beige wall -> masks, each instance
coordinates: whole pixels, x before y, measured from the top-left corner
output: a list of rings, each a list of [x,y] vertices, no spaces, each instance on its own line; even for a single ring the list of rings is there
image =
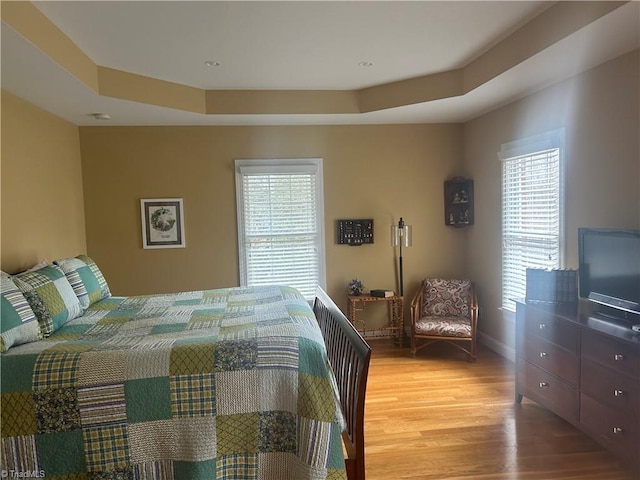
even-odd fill
[[[71,124],[36,107],[2,90],[1,199],[1,270],[13,273],[28,268],[43,259],[53,260],[86,252],[82,180],[78,128]]]
[[[487,114],[464,125],[464,164],[475,180],[476,205],[475,226],[469,230],[468,255],[468,274],[478,283],[481,308],[480,328],[488,336],[509,348],[513,347],[513,322],[503,319],[499,309],[501,293],[500,190],[501,166],[496,155],[502,143],[561,127],[566,129],[566,267],[577,267],[577,229],[582,226],[603,227],[639,227],[640,223],[639,74],[639,52],[635,51],[533,95]]]
[[[235,195],[234,158],[275,158],[320,157],[324,160],[325,223],[328,291],[344,309],[347,282],[357,275],[368,288],[394,288],[394,251],[390,245],[389,228],[401,216],[414,227],[414,246],[404,252],[406,294],[413,293],[420,279],[427,274],[462,275],[465,269],[465,232],[445,227],[443,220],[443,180],[461,172],[461,125],[386,125],[379,126],[183,127],[80,127],[83,168],[88,249],[103,270],[115,293],[128,295],[231,286],[239,283]],[[141,245],[139,198],[184,197],[186,249],[144,250]],[[357,247],[335,244],[335,221],[341,218],[374,218],[375,244]]]

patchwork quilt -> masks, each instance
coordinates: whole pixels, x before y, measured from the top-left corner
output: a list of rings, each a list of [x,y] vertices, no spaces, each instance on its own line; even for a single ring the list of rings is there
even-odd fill
[[[12,478],[26,475],[56,479],[135,479],[170,480],[255,479],[265,480],[346,479],[340,433],[343,423],[336,395],[335,380],[328,365],[324,343],[311,308],[297,290],[286,287],[235,288],[162,295],[106,298],[90,306],[83,315],[70,321],[45,340],[13,347],[1,356],[1,475]]]

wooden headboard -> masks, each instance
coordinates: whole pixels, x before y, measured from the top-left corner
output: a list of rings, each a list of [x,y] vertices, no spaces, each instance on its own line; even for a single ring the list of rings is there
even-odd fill
[[[346,429],[343,433],[343,440],[347,454],[345,458],[348,480],[364,480],[365,476],[364,449],[364,419],[366,386],[371,353],[371,348],[324,290],[318,287],[316,293],[313,309],[323,335],[328,354],[337,382],[341,405],[346,424]]]

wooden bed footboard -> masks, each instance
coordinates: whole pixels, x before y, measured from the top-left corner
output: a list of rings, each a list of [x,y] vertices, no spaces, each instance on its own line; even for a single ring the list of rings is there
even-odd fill
[[[318,287],[316,293],[313,309],[322,333],[328,354],[337,382],[341,405],[346,424],[346,429],[343,433],[343,440],[346,452],[345,460],[348,480],[365,480],[364,443],[364,418],[366,385],[371,354],[371,348],[324,290]]]

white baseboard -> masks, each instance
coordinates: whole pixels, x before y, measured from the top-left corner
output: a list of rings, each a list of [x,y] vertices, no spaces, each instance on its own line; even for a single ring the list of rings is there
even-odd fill
[[[501,342],[490,336],[483,333],[479,332],[479,336],[478,341],[485,346],[491,350],[514,363],[515,361],[515,349]]]

